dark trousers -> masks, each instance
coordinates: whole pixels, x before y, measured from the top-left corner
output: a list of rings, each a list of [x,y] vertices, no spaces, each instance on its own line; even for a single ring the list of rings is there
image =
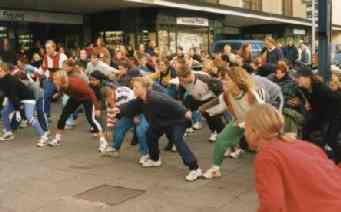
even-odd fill
[[[324,138],[324,143],[328,144],[331,148],[332,148],[333,152],[334,159],[336,163],[340,163],[341,161],[341,144],[339,141],[339,135],[341,131],[341,118],[335,118],[329,122],[327,128]]]
[[[333,158],[336,163],[341,163],[341,144],[338,140],[339,135],[341,131],[341,117],[336,116],[332,119],[326,121],[320,117],[311,114],[306,121],[303,130],[303,139],[311,142],[319,146],[325,151],[325,145],[329,145],[332,149],[333,153]],[[310,136],[315,134],[317,134],[318,131],[320,136]]]
[[[187,127],[187,123],[178,123],[180,124],[175,124],[166,128],[158,129],[154,129],[152,125],[147,131],[147,144],[149,149],[149,153],[151,160],[156,161],[160,160],[159,159],[160,152],[159,147],[159,141],[160,137],[164,134],[168,135],[167,136],[176,147],[178,152],[180,155],[182,159],[184,164],[191,170],[195,170],[199,168],[196,157],[194,155],[191,151],[188,146],[183,139],[183,137]]]
[[[219,133],[225,128],[222,118],[223,115],[210,116],[206,113],[201,114],[204,116],[211,131],[211,132],[215,132]],[[200,101],[195,99],[191,96],[187,96],[184,101],[184,105],[189,109],[192,111],[196,111],[198,110],[200,106],[204,105],[204,104],[209,102],[213,99],[209,99],[204,101]]]
[[[42,128],[45,132],[48,131],[48,123],[47,114],[45,112],[44,102],[44,98],[39,98],[36,103],[37,117],[40,124]]]
[[[100,123],[96,120],[95,113],[94,105],[93,105],[92,101],[88,100],[83,101],[79,101],[71,97],[70,97],[63,109],[62,113],[59,119],[57,128],[61,130],[63,130],[65,127],[66,122],[70,115],[74,113],[80,105],[83,105],[85,114],[88,121],[91,126],[95,131],[96,132],[103,132],[102,127]]]

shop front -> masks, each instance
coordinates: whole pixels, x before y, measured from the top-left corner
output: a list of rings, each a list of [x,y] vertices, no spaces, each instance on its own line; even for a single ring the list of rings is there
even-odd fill
[[[157,25],[158,41],[161,53],[175,53],[177,47],[182,47],[185,53],[191,48],[195,48],[199,50],[208,51],[210,46],[214,40],[216,22],[219,22],[219,17],[206,16],[202,14],[188,13],[181,11],[170,13],[166,13],[161,11],[158,15],[157,20]]]
[[[23,48],[27,49],[31,47],[36,40],[44,41],[48,39],[52,39],[59,43],[60,43],[67,47],[74,47],[81,44],[82,40],[82,34],[83,16],[70,14],[52,13],[31,11],[11,10],[0,10],[0,40],[7,38],[10,40],[12,46],[16,48]]]

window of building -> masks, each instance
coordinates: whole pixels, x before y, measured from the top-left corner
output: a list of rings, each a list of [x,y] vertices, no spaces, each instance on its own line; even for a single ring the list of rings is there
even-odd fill
[[[243,8],[253,10],[257,10],[261,11],[262,9],[262,0],[243,0]]]
[[[282,0],[283,15],[288,16],[293,16],[293,0]]]

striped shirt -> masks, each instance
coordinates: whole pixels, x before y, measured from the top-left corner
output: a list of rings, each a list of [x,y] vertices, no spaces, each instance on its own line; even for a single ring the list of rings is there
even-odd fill
[[[44,56],[43,63],[43,67],[45,70],[48,69],[56,70],[57,69],[61,69],[63,67],[63,63],[67,60],[67,56],[66,55],[61,53],[57,53],[56,55],[52,57],[47,55]]]
[[[120,87],[116,88],[116,106],[119,106],[124,104],[130,101],[131,100],[135,99],[135,97],[134,93],[130,88],[121,86],[123,87]],[[115,123],[115,119],[116,115],[114,112],[115,107],[108,107],[107,110],[107,127],[109,128],[113,127]]]

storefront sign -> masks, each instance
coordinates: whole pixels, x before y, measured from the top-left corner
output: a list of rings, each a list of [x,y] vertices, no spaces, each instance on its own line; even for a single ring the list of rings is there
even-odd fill
[[[205,18],[195,17],[178,17],[176,21],[178,25],[186,25],[199,26],[208,27],[209,25],[209,20]]]
[[[79,15],[55,13],[36,12],[34,11],[26,11],[4,10],[0,10],[0,21],[6,21],[27,22],[45,23],[66,24],[83,24],[83,16]]]
[[[306,34],[306,30],[304,29],[293,29],[293,34],[298,35],[305,35]]]

